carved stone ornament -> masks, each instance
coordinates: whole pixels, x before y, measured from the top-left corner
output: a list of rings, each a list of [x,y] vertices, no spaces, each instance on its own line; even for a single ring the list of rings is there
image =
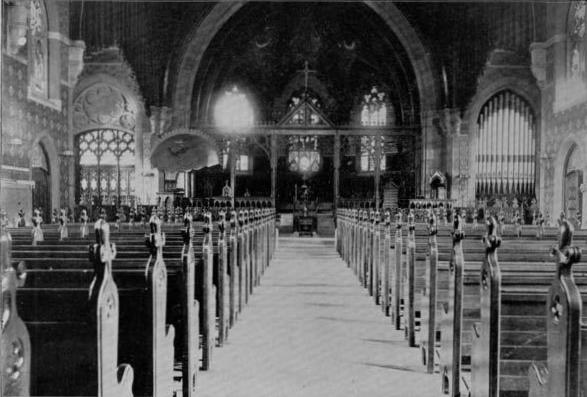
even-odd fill
[[[30,2],[29,21],[30,40],[29,45],[29,86],[30,94],[37,98],[46,99],[48,96],[48,53],[47,32],[44,5],[38,0],[34,0]]]
[[[136,126],[137,110],[135,104],[131,101],[119,90],[109,85],[103,84],[96,84],[86,90],[76,98],[73,108],[73,117],[74,127],[78,130],[86,130],[94,128],[111,127],[121,127],[125,130],[134,131]]]

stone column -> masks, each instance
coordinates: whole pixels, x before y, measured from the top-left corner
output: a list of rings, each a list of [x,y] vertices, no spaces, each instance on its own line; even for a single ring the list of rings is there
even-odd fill
[[[339,187],[340,182],[339,178],[340,178],[339,172],[340,168],[340,155],[341,145],[340,136],[337,132],[334,137],[333,162],[334,171],[333,180],[333,200],[334,210],[336,211],[338,207]]]
[[[271,135],[270,140],[271,147],[270,154],[271,178],[271,197],[273,208],[276,204],[276,193],[277,173],[277,169],[278,155],[277,151],[278,147],[277,143],[278,137],[275,135]]]

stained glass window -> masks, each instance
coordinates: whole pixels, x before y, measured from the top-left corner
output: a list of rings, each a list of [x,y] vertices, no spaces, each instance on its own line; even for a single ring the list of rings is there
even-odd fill
[[[387,100],[386,94],[383,92],[379,92],[377,88],[373,87],[369,94],[364,95],[361,107],[361,125],[366,126],[386,126],[390,124],[389,121],[390,112],[387,110],[390,106]]]
[[[87,132],[79,135],[77,139],[77,144],[79,164],[79,182],[80,202],[88,204],[92,203],[92,197],[100,197],[101,205],[108,205],[117,204],[119,199],[121,205],[130,205],[134,197],[135,187],[134,180],[135,144],[133,135],[122,131],[107,129],[100,129]]]
[[[373,172],[375,169],[375,149],[376,141],[375,137],[361,137],[361,145],[360,168],[360,172]],[[380,170],[385,172],[386,166],[386,157],[384,154],[384,144],[382,139],[381,142],[381,149]]]

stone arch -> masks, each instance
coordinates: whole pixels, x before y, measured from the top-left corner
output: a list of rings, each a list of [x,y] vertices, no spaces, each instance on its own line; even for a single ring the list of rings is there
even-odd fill
[[[51,208],[56,208],[61,205],[60,194],[61,179],[59,158],[57,148],[53,139],[47,132],[42,132],[32,141],[31,149],[37,145],[41,144],[45,150],[49,164],[50,172],[51,191],[50,192]]]
[[[173,124],[175,128],[188,128],[191,117],[191,105],[196,75],[205,52],[213,39],[225,23],[245,5],[246,1],[241,2],[219,2],[198,26],[191,31],[186,40],[181,57],[172,75],[176,76],[172,94]],[[365,4],[380,16],[397,37],[407,53],[415,72],[418,89],[422,119],[427,111],[432,111],[438,108],[439,100],[439,90],[432,58],[424,46],[417,33],[396,5],[391,2],[381,2],[370,0],[365,0]]]
[[[587,158],[587,144],[586,139],[582,136],[586,133],[584,132],[570,134],[562,143],[559,148],[554,159],[553,182],[553,198],[551,219],[558,218],[559,214],[564,210],[564,201],[565,175],[567,163],[572,150],[577,152],[573,154],[583,158]],[[587,162],[584,162],[582,171],[584,175],[587,175]],[[583,200],[583,207],[580,213],[584,214],[587,206],[585,202],[587,200]],[[584,215],[583,217],[583,228],[586,223]]]
[[[114,129],[133,134],[135,145],[134,154],[135,158],[134,165],[136,181],[135,194],[143,202],[147,196],[145,177],[145,170],[150,169],[150,165],[144,161],[146,156],[148,158],[149,149],[145,146],[144,133],[149,131],[150,127],[146,114],[143,101],[131,69],[124,61],[118,49],[114,48],[103,56],[117,61],[115,66],[107,62],[98,62],[86,65],[74,89],[73,95],[72,108],[73,127],[70,133],[70,140],[77,153],[76,139],[81,133],[96,129]],[[100,89],[111,90],[111,96],[117,100],[117,104],[122,110],[113,111],[113,107],[107,108],[108,101],[103,101],[102,105],[91,109],[84,106],[85,96]],[[76,171],[74,179],[77,188],[79,182]],[[78,165],[76,160],[73,165],[77,169]],[[104,110],[105,116],[98,116]],[[157,191],[156,187],[150,190]]]

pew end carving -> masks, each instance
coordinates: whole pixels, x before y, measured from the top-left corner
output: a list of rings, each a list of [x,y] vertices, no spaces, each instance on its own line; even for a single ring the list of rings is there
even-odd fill
[[[12,239],[10,233],[6,230],[7,222],[6,214],[3,210],[0,214],[0,266],[2,291],[2,316],[1,320],[2,334],[0,361],[0,367],[2,371],[2,395],[11,396],[27,396],[30,392],[31,344],[29,334],[25,324],[18,314],[16,303],[17,288],[24,286],[26,278],[26,271],[24,261],[15,266],[12,262]]]
[[[548,292],[546,309],[547,337],[547,360],[546,365],[534,362],[529,369],[530,397],[536,397],[556,395],[563,397],[581,397],[587,392],[585,388],[586,380],[584,359],[587,349],[583,345],[586,339],[585,326],[582,322],[582,301],[581,294],[573,276],[573,265],[581,260],[581,249],[573,246],[574,227],[567,219],[561,219],[559,223],[560,227],[560,238],[557,246],[553,247],[552,252],[555,259],[556,273]]]
[[[196,395],[196,385],[200,357],[199,344],[199,304],[195,297],[195,260],[193,244],[192,242],[194,237],[193,218],[192,214],[186,211],[184,215],[184,227],[182,230],[182,238],[183,242],[182,253],[182,280],[183,290],[182,301],[184,332],[182,367],[182,388],[183,396],[192,397]]]
[[[132,389],[134,380],[134,370],[129,364],[118,365],[119,313],[120,304],[119,300],[118,289],[112,277],[112,262],[116,255],[116,245],[110,242],[110,226],[105,220],[105,213],[103,209],[100,218],[94,225],[96,242],[90,250],[90,257],[94,262],[96,273],[90,287],[90,300],[97,309],[96,317],[97,341],[98,397],[109,397],[122,396],[129,397],[133,395]]]

